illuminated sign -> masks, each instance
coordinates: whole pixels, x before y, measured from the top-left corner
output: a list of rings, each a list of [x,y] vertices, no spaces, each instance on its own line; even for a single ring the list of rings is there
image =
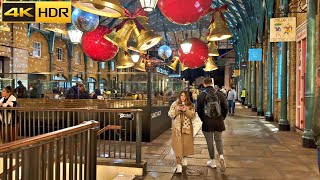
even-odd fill
[[[2,18],[2,22],[11,23],[17,23],[21,22],[32,23],[71,23],[71,2],[55,2],[57,1],[51,2],[35,2],[29,1],[25,2],[19,1],[15,2],[12,1],[8,2],[2,2],[2,12],[1,14]]]

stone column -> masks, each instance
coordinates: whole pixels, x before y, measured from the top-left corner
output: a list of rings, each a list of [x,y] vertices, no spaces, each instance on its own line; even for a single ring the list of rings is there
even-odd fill
[[[307,49],[306,72],[306,89],[305,93],[306,107],[306,126],[302,137],[302,141],[303,147],[309,147],[307,148],[315,147],[315,143],[313,138],[313,134],[311,130],[313,115],[315,99],[315,86],[316,54],[316,9],[317,5],[316,0],[308,0],[307,3],[308,3],[307,18]]]
[[[224,85],[226,89],[229,89],[230,85],[230,80],[229,82],[230,78],[230,66],[225,66],[225,72],[224,81]]]
[[[254,60],[252,63],[251,61],[252,68],[251,66],[252,70],[252,78],[251,76],[252,81],[251,88],[251,98],[252,110],[253,112],[257,112],[256,101],[256,63]]]
[[[270,35],[268,41],[268,46],[267,63],[267,67],[268,65],[267,72],[268,70],[267,80],[268,84],[267,85],[267,108],[266,115],[265,117],[267,121],[273,121],[273,108],[272,102],[273,104],[273,98],[272,93],[273,93],[272,89],[273,85],[273,72],[272,65],[273,67],[272,49],[272,44],[270,41]]]
[[[247,70],[248,74],[248,78],[247,83],[248,81],[247,97],[248,101],[247,99],[248,105],[247,103],[248,108],[252,108],[251,95],[251,91],[252,83],[251,79],[252,75],[252,70],[251,63],[250,61],[246,61],[249,63],[247,63],[248,71]]]

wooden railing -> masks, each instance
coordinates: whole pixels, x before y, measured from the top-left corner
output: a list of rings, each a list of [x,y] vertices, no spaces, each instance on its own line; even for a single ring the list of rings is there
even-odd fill
[[[98,157],[129,159],[135,159],[139,164],[141,160],[142,122],[142,110],[138,109],[103,109],[81,108],[42,108],[41,105],[38,109],[32,108],[21,107],[13,108],[1,108],[0,113],[0,132],[2,142],[6,143],[20,139],[31,137],[59,130],[80,124],[85,121],[96,120],[100,125],[100,129],[108,131],[100,131],[98,137],[97,152],[98,150]]]
[[[95,121],[88,121],[78,125],[53,132],[4,144],[0,146],[0,156],[1,162],[0,175],[0,179],[13,179],[17,180],[21,179],[26,180],[35,180],[39,179],[43,180],[48,179],[84,179],[89,180],[96,179],[96,162],[97,158],[96,153],[97,138],[96,138],[99,127],[99,123]]]

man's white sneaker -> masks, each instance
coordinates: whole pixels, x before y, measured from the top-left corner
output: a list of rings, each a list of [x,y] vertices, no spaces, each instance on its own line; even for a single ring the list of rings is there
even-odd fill
[[[185,158],[182,158],[182,166],[187,166],[187,157],[183,157]]]
[[[212,168],[216,168],[216,166],[217,168],[216,163],[214,159],[212,159],[208,161],[207,164],[208,166]]]
[[[223,173],[226,169],[226,165],[223,155],[220,155],[219,159],[220,163],[220,168]]]
[[[177,164],[177,166],[176,173],[180,173],[178,174],[182,173],[182,166],[179,164]]]

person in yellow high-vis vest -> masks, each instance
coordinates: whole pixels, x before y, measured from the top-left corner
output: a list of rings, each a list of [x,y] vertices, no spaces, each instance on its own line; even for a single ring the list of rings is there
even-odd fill
[[[246,96],[246,92],[245,87],[241,92],[242,105],[244,105]]]

